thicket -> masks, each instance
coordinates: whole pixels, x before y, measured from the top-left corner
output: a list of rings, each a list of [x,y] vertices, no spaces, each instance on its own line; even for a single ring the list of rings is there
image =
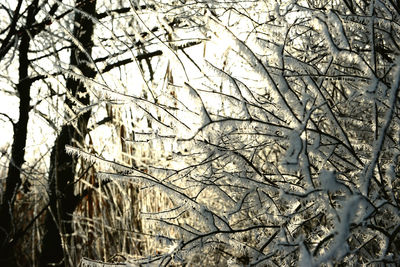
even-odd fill
[[[293,1],[136,1],[112,3],[98,0],[64,1],[20,1],[2,5],[3,18],[0,23],[0,49],[2,93],[19,100],[19,109],[0,111],[4,129],[13,132],[13,137],[2,151],[0,261],[10,265],[100,266],[114,262],[129,266],[143,264],[205,266],[309,266],[352,265],[395,266],[400,264],[399,171],[400,4],[391,0]]]

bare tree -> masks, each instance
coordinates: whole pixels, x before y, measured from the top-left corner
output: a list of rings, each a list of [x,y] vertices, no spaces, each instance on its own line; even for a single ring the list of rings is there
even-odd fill
[[[398,29],[399,6],[392,1],[166,1],[107,3],[99,1],[45,2],[34,1],[18,1],[1,36],[0,60],[19,61],[18,83],[15,88],[20,100],[19,120],[15,124],[9,113],[1,115],[14,126],[14,137],[1,206],[1,259],[11,266],[18,264],[14,256],[16,243],[26,239],[29,229],[35,229],[41,244],[40,265],[76,265],[83,256],[81,264],[90,266],[112,261],[162,265],[282,265],[316,266],[328,264],[399,264],[399,141],[399,54]],[[23,196],[24,159],[30,110],[34,111],[54,129],[56,141],[51,150],[48,179],[38,180],[34,187],[48,182],[48,195],[33,205],[35,209],[27,222],[20,223],[22,217],[15,205],[17,196]],[[31,95],[36,83],[44,88],[47,96]],[[37,108],[46,100],[49,113]],[[43,221],[44,228],[35,225]]]
[[[173,208],[144,214],[150,221],[160,223],[158,239],[164,242],[165,253],[142,259],[141,263],[156,262],[162,266],[172,263],[197,264],[285,265],[316,266],[323,264],[399,264],[398,174],[399,127],[398,108],[399,74],[397,26],[398,6],[391,1],[295,1],[288,3],[262,2],[213,2],[209,4],[186,1],[184,5],[165,6],[166,14],[182,18],[189,29],[200,29],[193,32],[211,41],[205,43],[202,58],[190,53],[178,54],[180,61],[176,68],[182,64],[192,72],[174,80],[169,87],[171,97],[158,104],[159,110],[176,100],[176,106],[166,109],[172,113],[161,113],[161,121],[172,121],[176,148],[172,161],[150,166],[146,172],[125,166],[126,174],[103,172],[98,176],[106,180],[129,180],[145,184],[144,190],[160,190],[170,197]],[[161,127],[154,137],[165,142],[171,139],[170,129]],[[82,154],[79,150],[68,148],[71,153]],[[186,122],[194,132],[184,127]],[[103,162],[101,158],[92,160]]]
[[[51,155],[50,162],[49,185],[49,195],[50,209],[46,216],[45,227],[45,232],[41,251],[40,266],[63,266],[67,264],[63,244],[69,244],[70,237],[73,233],[72,220],[72,215],[81,198],[80,195],[75,195],[74,190],[76,167],[76,163],[65,151],[65,146],[68,145],[80,146],[84,143],[84,139],[88,132],[88,122],[91,114],[90,109],[71,116],[67,114],[66,121],[74,120],[72,124],[68,123],[63,125],[56,139]],[[76,67],[81,73],[84,79],[93,79],[96,74],[95,69],[91,66],[93,42],[92,38],[94,29],[94,24],[91,17],[95,16],[96,8],[96,0],[92,1],[78,1],[76,4],[76,10],[74,20],[73,36],[70,60],[71,67]],[[78,79],[71,77],[66,79],[66,86],[69,97],[66,98],[65,103],[67,110],[76,110],[78,106],[87,107],[90,103],[90,98],[88,90],[85,84]],[[77,116],[76,121],[73,116]]]
[[[28,4],[24,5],[22,0],[19,0],[14,11],[8,10],[10,16],[8,26],[2,30],[2,34],[5,34],[0,51],[0,59],[4,62],[13,60],[14,54],[17,54],[18,70],[18,82],[14,88],[19,99],[18,121],[14,123],[8,114],[1,114],[9,119],[12,125],[13,137],[11,149],[9,157],[8,171],[5,179],[6,183],[0,208],[0,215],[1,219],[0,226],[0,262],[5,265],[10,266],[16,265],[16,260],[13,251],[16,244],[25,233],[24,226],[19,224],[17,216],[14,212],[16,198],[21,190],[30,190],[27,188],[21,189],[22,179],[21,177],[26,145],[28,120],[31,109],[31,85],[41,77],[32,76],[29,72],[30,66],[30,60],[28,56],[32,41],[47,25],[48,18],[38,21],[36,17],[40,9],[38,1],[32,1]],[[57,10],[56,4],[49,13],[51,15]]]
[[[10,16],[9,22],[2,31],[2,46],[0,52],[2,62],[10,62],[11,66],[4,68],[4,81],[11,84],[13,66],[17,59],[19,66],[19,83],[14,87],[20,101],[18,122],[13,123],[11,112],[2,114],[2,118],[10,121],[13,126],[14,137],[9,159],[8,175],[4,180],[1,211],[2,216],[1,259],[11,266],[18,264],[14,256],[18,250],[28,249],[32,246],[33,255],[19,256],[18,263],[25,265],[27,260],[33,265],[37,263],[36,253],[41,253],[39,265],[57,264],[61,265],[76,264],[79,259],[73,258],[87,252],[71,255],[72,251],[78,251],[71,243],[78,244],[86,238],[87,233],[80,232],[77,236],[73,228],[73,213],[78,208],[78,214],[92,214],[89,224],[101,217],[101,210],[98,210],[100,198],[96,193],[105,183],[99,183],[93,180],[93,165],[75,160],[64,152],[66,144],[94,150],[93,145],[86,141],[97,127],[115,120],[118,110],[99,98],[94,89],[96,84],[109,88],[105,80],[108,74],[133,62],[139,63],[142,73],[147,72],[150,80],[155,73],[149,60],[164,53],[159,49],[148,50],[147,46],[158,32],[164,31],[157,23],[149,29],[145,26],[129,28],[121,24],[125,19],[123,14],[137,14],[145,10],[155,10],[153,5],[135,5],[125,6],[100,3],[101,13],[96,7],[96,1],[79,1],[72,3],[29,1],[22,1],[17,2],[14,10],[3,8]],[[26,144],[32,141],[29,136],[35,133],[36,129],[28,128],[28,121],[35,126],[38,118],[45,121],[55,132],[55,144],[51,151],[50,164],[46,181],[46,170],[40,169],[48,160],[49,155],[36,155],[41,163],[35,163],[33,158],[25,158]],[[128,154],[129,150],[124,140],[129,138],[122,123],[117,126],[121,142],[114,145],[121,146],[123,153]],[[140,223],[137,211],[128,216],[137,220],[134,224],[135,236],[140,232]],[[136,241],[124,247],[140,254],[139,243]],[[111,236],[126,236],[125,229],[106,231]],[[107,111],[107,116],[101,117],[91,114],[92,109]],[[119,36],[110,29],[116,25],[125,32]],[[135,188],[126,189],[138,201]],[[107,194],[117,194],[118,190],[106,188]],[[103,37],[103,29],[107,34],[111,33],[113,37]],[[105,251],[94,246],[89,251]],[[101,29],[94,35],[95,24]],[[38,83],[38,87],[31,87],[34,82]],[[178,22],[170,21],[169,27]],[[92,56],[92,48],[98,52]],[[97,234],[89,237],[93,241]],[[147,68],[140,62],[146,62]],[[113,218],[104,218],[112,222]],[[33,235],[34,240],[27,240]],[[66,60],[68,52],[70,60]],[[89,124],[90,117],[94,121]],[[18,204],[14,205],[17,197]],[[78,222],[77,227],[83,226]]]

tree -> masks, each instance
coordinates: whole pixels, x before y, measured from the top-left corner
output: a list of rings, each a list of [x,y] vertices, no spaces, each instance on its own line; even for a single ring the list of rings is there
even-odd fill
[[[163,240],[166,250],[160,255],[142,259],[141,263],[156,262],[161,265],[168,265],[173,261],[185,264],[230,263],[249,265],[286,265],[315,266],[332,263],[365,264],[379,263],[395,265],[399,263],[399,247],[398,162],[398,103],[399,80],[397,26],[398,6],[392,1],[295,1],[290,3],[238,2],[204,4],[187,2],[166,11],[171,17],[182,13],[188,29],[199,27],[204,38],[209,39],[220,46],[207,42],[205,60],[193,59],[190,53],[180,54],[181,63],[188,56],[202,74],[202,79],[190,75],[173,81],[171,98],[158,102],[159,106],[166,106],[177,98],[177,106],[169,109],[177,120],[164,113],[161,120],[175,123],[176,148],[172,161],[150,167],[148,173],[125,166],[127,174],[102,172],[100,176],[105,180],[130,180],[145,184],[148,190],[159,189],[169,196],[173,204],[172,208],[146,215],[149,219],[160,223],[159,239]],[[161,127],[156,136],[166,142],[171,138],[169,127]],[[188,139],[184,122],[198,130]],[[69,148],[71,153],[80,154],[79,150]],[[211,48],[219,49],[213,54]]]
[[[115,62],[118,57],[124,56],[137,46],[142,51],[146,51],[145,37],[149,33],[142,33],[141,41],[135,41],[129,33],[124,37],[132,44],[120,46],[111,52],[104,49],[100,51],[101,56],[92,56],[92,48],[99,49],[107,40],[99,30],[94,41],[94,27],[96,23],[111,33],[107,27],[119,20],[115,15],[136,12],[140,10],[152,9],[152,5],[124,7],[115,4],[116,10],[106,4],[104,12],[97,12],[96,1],[77,1],[75,5],[34,1],[18,1],[14,11],[8,10],[10,17],[9,25],[2,31],[3,37],[0,58],[12,62],[17,58],[20,63],[20,82],[16,87],[20,103],[19,121],[14,124],[9,114],[1,114],[14,125],[14,136],[9,165],[1,207],[2,221],[2,259],[10,266],[16,265],[15,252],[26,248],[28,242],[34,252],[31,258],[27,257],[31,264],[36,264],[35,254],[41,252],[40,265],[45,266],[49,264],[76,264],[79,259],[72,259],[70,242],[83,242],[77,238],[72,238],[74,221],[73,214],[76,209],[86,205],[82,200],[96,199],[88,202],[87,208],[91,210],[98,205],[98,196],[93,196],[95,191],[107,183],[99,184],[93,180],[93,167],[75,160],[65,153],[65,144],[83,147],[90,147],[86,140],[98,125],[103,125],[113,119],[113,112],[111,106],[97,103],[89,98],[98,99],[91,87],[100,80],[107,79],[106,73],[138,60],[149,60],[153,57],[161,55],[163,51],[157,50],[149,53],[137,51],[135,56]],[[36,124],[36,114],[46,121],[56,132],[56,140],[51,152],[48,180],[43,180],[47,175],[32,175],[40,169],[28,171],[26,165],[35,165],[30,157],[24,166],[25,144],[30,141],[28,131],[36,132],[28,127],[28,122]],[[89,124],[92,107],[107,110],[108,115],[100,121]],[[21,212],[19,207],[28,201],[31,203],[26,214]],[[39,232],[37,241],[26,242],[31,232],[33,236]],[[33,82],[39,83],[39,89],[30,95]],[[71,51],[70,62],[65,64],[65,51]],[[18,57],[14,57],[13,44],[18,44],[19,50]],[[39,201],[34,200],[25,191],[34,192],[35,196],[40,195]],[[89,186],[78,184],[86,179],[91,179]],[[40,161],[45,164],[49,156],[42,155]],[[17,259],[20,264],[27,264],[21,256]],[[161,28],[155,27],[148,32],[157,32]],[[126,137],[121,130],[121,143]],[[149,63],[150,76],[154,74]],[[105,20],[112,18],[101,25],[100,20]],[[41,250],[37,244],[43,242]],[[44,229],[39,226],[43,220]],[[4,75],[6,82],[12,83]],[[115,34],[113,40],[119,39]],[[18,203],[14,205],[17,195]],[[44,221],[42,214],[46,214]],[[126,145],[122,144],[125,151]]]
[[[20,99],[19,122],[9,121],[25,135],[14,135],[8,171],[17,170],[17,175],[7,175],[1,208],[4,250],[1,255],[8,265],[17,265],[16,258],[7,258],[18,250],[17,242],[27,241],[27,231],[36,231],[41,247],[40,265],[77,265],[82,257],[82,265],[104,264],[97,260],[163,265],[286,265],[314,266],[334,264],[399,264],[399,139],[398,92],[399,84],[398,5],[392,1],[212,1],[204,2],[192,1],[108,3],[99,1],[51,2],[19,1],[1,35],[0,59],[17,59],[28,64],[20,64],[19,81],[15,87]],[[57,133],[51,152],[48,175],[29,188],[40,191],[40,182],[46,185],[49,195],[33,205],[35,209],[27,222],[22,223],[16,196],[23,196],[24,153],[26,147],[30,105],[36,107],[46,99],[49,112],[34,108]],[[36,94],[36,85],[46,92],[46,97]],[[17,57],[12,57],[13,47],[18,47]],[[31,256],[32,266],[39,260]],[[2,114],[3,119],[11,118],[9,114]],[[29,165],[33,159],[25,157]]]
[[[66,145],[80,146],[84,143],[84,139],[88,132],[88,123],[91,115],[89,110],[77,113],[77,120],[71,124],[67,123],[62,126],[61,130],[56,139],[50,158],[49,189],[49,205],[50,211],[46,216],[45,226],[40,263],[41,266],[65,266],[67,258],[63,247],[63,243],[70,244],[69,239],[73,232],[72,221],[72,215],[80,201],[81,196],[74,193],[74,183],[76,172],[76,164],[70,156],[66,154],[65,149]],[[91,17],[95,16],[96,6],[96,0],[92,1],[78,1],[76,4],[77,13],[75,11],[73,37],[73,44],[71,50],[70,65],[77,68],[85,79],[93,79],[97,73],[90,65],[92,55],[93,42],[92,38],[94,29],[94,24]],[[66,79],[66,87],[70,96],[66,98],[65,103],[69,111],[76,110],[79,105],[84,106],[90,106],[90,98],[88,90],[83,82],[73,76]],[[75,119],[71,116],[67,115],[66,122]]]
[[[35,18],[39,10],[38,1],[32,1],[26,8],[26,12],[21,12],[23,1],[19,0],[13,13],[10,12],[10,22],[7,28],[3,32],[7,32],[0,49],[0,59],[3,59],[15,43],[18,49],[18,84],[14,87],[19,98],[19,117],[16,123],[6,114],[1,114],[9,119],[12,125],[13,135],[13,140],[9,160],[5,189],[2,195],[2,200],[0,208],[0,217],[2,218],[0,224],[0,262],[5,265],[12,266],[16,265],[16,260],[13,251],[15,244],[24,232],[16,222],[14,215],[14,206],[19,191],[22,184],[21,173],[22,166],[25,162],[24,155],[27,137],[27,127],[31,108],[30,104],[31,98],[30,94],[32,85],[38,78],[30,76],[29,72],[30,62],[28,56],[29,51],[32,40],[46,25],[46,19],[39,23]],[[17,28],[17,24],[21,19],[24,26]],[[57,7],[54,7],[49,14],[53,13]]]

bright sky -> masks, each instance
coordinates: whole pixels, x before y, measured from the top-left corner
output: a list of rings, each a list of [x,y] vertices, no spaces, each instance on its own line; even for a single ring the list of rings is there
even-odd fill
[[[4,90],[14,92],[14,89],[10,85],[5,83],[0,78],[0,113],[6,114],[12,118],[16,122],[18,118],[18,108],[19,102],[17,96],[12,96],[4,92]],[[12,130],[12,126],[8,119],[4,116],[0,114],[0,149],[7,143],[11,140],[13,132]]]
[[[206,47],[199,45],[185,50],[201,67],[204,56],[209,59],[222,59],[222,53],[226,48],[225,44],[221,46],[221,44],[226,42],[217,38],[211,42],[207,42]],[[3,89],[8,90],[13,92],[15,90],[10,85],[2,84],[0,79],[0,113],[4,113],[12,117],[16,122],[18,118],[18,98],[4,94],[1,90]],[[27,145],[33,147],[36,143],[39,146],[48,140],[49,135],[43,132],[44,130],[48,129],[45,122],[31,113],[30,129],[34,139],[31,138],[31,143]],[[182,86],[186,80],[182,66],[178,60],[173,55],[169,55],[173,67],[174,85]],[[11,141],[13,132],[9,122],[4,122],[5,117],[1,116],[0,119],[0,147]],[[197,77],[201,76],[197,69],[182,53],[178,52],[185,66],[185,70],[190,79],[189,83],[195,87],[196,76]],[[135,70],[125,68],[126,81],[118,86],[124,85],[129,86],[133,84],[137,85],[138,77],[134,77],[139,73]],[[216,101],[218,98],[210,98],[206,100],[208,106],[219,106],[220,102]],[[121,77],[116,76],[114,77],[110,77],[112,81],[109,86],[112,86],[118,84]],[[11,5],[15,4],[14,1],[10,1]],[[167,49],[163,51],[166,55]],[[12,71],[9,73],[17,73]],[[16,82],[18,78],[14,78]],[[158,88],[162,90],[166,88]],[[53,24],[52,27],[57,25]],[[34,123],[32,120],[34,117]]]

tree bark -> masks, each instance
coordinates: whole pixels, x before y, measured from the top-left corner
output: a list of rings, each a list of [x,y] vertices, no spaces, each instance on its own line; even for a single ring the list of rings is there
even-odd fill
[[[21,32],[19,47],[19,67],[18,69],[19,81],[16,87],[20,102],[19,105],[19,117],[18,122],[13,125],[13,141],[11,149],[10,161],[8,167],[8,171],[6,179],[6,187],[2,199],[0,210],[0,266],[16,266],[16,260],[13,248],[16,240],[14,236],[18,229],[14,222],[13,213],[15,200],[21,185],[21,171],[24,160],[27,132],[27,127],[29,118],[30,104],[30,91],[32,83],[28,74],[29,62],[28,55],[31,38],[35,35],[25,30]],[[32,25],[35,21],[35,16],[38,10],[38,0],[34,0],[28,8],[28,12],[26,21],[26,25]]]
[[[49,192],[50,208],[45,220],[45,232],[43,240],[40,260],[40,266],[69,266],[66,250],[62,243],[68,244],[69,237],[73,232],[72,215],[81,197],[74,195],[74,180],[77,162],[69,155],[65,151],[65,145],[78,146],[83,145],[85,137],[88,131],[87,126],[91,114],[88,110],[87,112],[79,116],[75,125],[68,124],[64,125],[56,139],[55,144],[52,150],[49,177]],[[76,2],[76,8],[83,12],[76,12],[74,20],[74,36],[86,50],[82,51],[75,44],[71,50],[70,63],[80,69],[84,77],[90,78],[94,78],[96,73],[89,65],[91,52],[93,45],[92,37],[94,26],[93,21],[84,14],[94,16],[95,12],[96,0],[84,0]],[[84,105],[90,104],[90,99],[87,89],[82,81],[69,78],[66,85],[67,88],[74,97]],[[71,110],[75,105],[68,97],[64,102]]]

